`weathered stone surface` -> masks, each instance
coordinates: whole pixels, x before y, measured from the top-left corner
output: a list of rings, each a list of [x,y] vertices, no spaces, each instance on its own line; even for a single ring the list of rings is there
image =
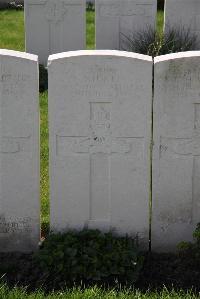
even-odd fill
[[[31,251],[37,248],[40,236],[40,215],[39,192],[39,111],[38,88],[38,69],[37,56],[8,50],[0,50],[0,252],[15,251]]]
[[[49,56],[49,95],[50,149],[51,197],[51,229],[58,231],[68,228],[80,229],[84,227],[95,228],[106,230],[113,228],[120,233],[138,234],[144,244],[148,245],[148,233],[150,162],[150,156],[149,152],[151,129],[152,65],[152,57],[125,52],[113,51],[79,51]]]
[[[127,49],[127,44],[128,38],[132,38],[137,33],[145,30],[150,27],[155,28],[156,23],[157,1],[155,0],[113,0],[96,0],[96,49],[111,49],[120,50]]]
[[[177,244],[181,241],[191,241],[193,232],[197,224],[200,220],[200,128],[200,52],[187,52],[162,56],[155,58],[155,67],[154,132],[153,169],[153,195],[152,242],[153,250],[160,251],[168,251],[175,250]]]
[[[85,49],[85,10],[86,4],[85,0],[25,0],[25,15],[26,37],[26,51],[38,55],[40,63],[46,65],[48,57],[51,54],[73,50]]]
[[[200,48],[200,1],[198,0],[166,0],[165,5],[165,22],[164,27],[166,32],[171,28],[183,28],[184,26],[185,30],[186,30],[190,29],[191,33],[196,35],[198,39],[197,47]]]

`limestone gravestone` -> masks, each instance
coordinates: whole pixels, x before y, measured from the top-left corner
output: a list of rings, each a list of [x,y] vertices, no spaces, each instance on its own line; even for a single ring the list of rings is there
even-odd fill
[[[127,44],[128,38],[132,38],[136,34],[145,30],[148,30],[149,27],[154,28],[156,24],[157,0],[123,0],[125,1],[117,0],[96,0],[96,49],[111,49],[122,50],[127,48]]]
[[[84,227],[106,230],[113,228],[120,233],[138,234],[144,244],[148,245],[148,233],[150,161],[151,110],[152,84],[152,58],[147,56],[116,51],[79,51],[52,55],[49,59],[49,110],[50,136],[51,210],[51,230],[60,231],[67,228],[80,229]]]
[[[17,251],[23,251],[28,252],[36,249],[40,238],[40,215],[39,192],[39,111],[38,88],[38,67],[37,56],[8,50],[0,50],[0,148],[0,252]]]
[[[176,249],[177,244],[181,241],[192,241],[192,234],[196,226],[200,219],[200,121],[200,52],[187,52],[162,56],[155,58],[154,123],[154,139],[153,162],[153,207],[152,230],[152,240],[153,250],[162,251],[171,251]]]
[[[37,54],[39,57],[39,62],[44,65],[47,65],[48,56],[51,54],[73,50],[85,49],[85,10],[86,4],[85,0],[25,0],[25,15],[26,37],[26,51],[30,53]]]
[[[198,37],[198,41],[197,46],[200,47],[200,1],[198,0],[166,0],[165,3],[165,23],[164,21],[165,32],[166,32],[171,28],[179,28],[183,27],[187,30],[190,29],[191,33]]]

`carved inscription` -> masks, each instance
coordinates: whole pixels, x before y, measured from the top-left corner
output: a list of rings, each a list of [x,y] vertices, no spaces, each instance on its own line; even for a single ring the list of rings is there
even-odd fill
[[[64,136],[56,135],[56,150],[57,156],[65,156],[69,155],[73,153],[75,154],[88,153],[93,154],[97,153],[114,154],[114,153],[119,154],[126,154],[130,153],[133,149],[137,149],[141,149],[141,145],[143,144],[143,137],[111,137],[112,142],[110,146],[109,144],[110,142],[106,144],[105,139],[103,137],[104,142],[95,146],[94,145],[95,142],[90,137],[84,136]],[[135,150],[136,154],[137,150]]]
[[[160,158],[161,158],[168,153],[172,153],[177,155],[188,156],[190,155],[195,156],[200,156],[200,104],[196,103],[194,105],[194,129],[193,136],[188,138],[179,138],[165,137],[161,137],[160,144]]]
[[[102,98],[107,99],[111,99],[117,97],[132,96],[131,92],[133,89],[134,82],[121,82],[120,77],[115,67],[111,67],[106,63],[104,63],[100,66],[93,66],[89,67],[89,70],[87,74],[88,78],[88,82],[84,84],[81,79],[84,71],[80,70],[78,63],[77,65],[69,62],[67,69],[65,71],[67,75],[70,73],[70,76],[68,82],[68,87],[73,86],[70,92],[73,96],[82,97],[86,97],[92,101],[93,98],[100,102]],[[73,85],[74,80],[78,80],[76,86]],[[75,77],[73,76],[73,72],[75,72]],[[109,88],[105,88],[105,86],[109,86]],[[95,89],[93,88],[95,84]],[[117,81],[117,84],[114,82]],[[142,89],[142,83],[141,86]]]
[[[19,74],[19,73],[14,75],[10,73],[5,73],[1,75],[1,81],[2,83],[7,82],[11,82],[9,81],[13,80],[17,83],[15,84],[18,84],[22,82],[26,82],[27,80],[27,75],[25,74]],[[28,77],[30,77],[29,75]]]
[[[13,153],[13,154],[21,152],[30,152],[30,140],[31,136],[27,136],[29,137],[3,137],[1,138],[0,147],[0,153],[8,154]]]
[[[119,2],[119,4],[105,5],[101,5],[100,8],[100,15],[103,17],[130,16],[148,16],[146,17],[153,15],[151,14],[153,7],[152,9],[152,4],[144,3],[138,3],[133,5],[132,3],[126,3],[126,5],[122,4],[121,6]]]
[[[0,216],[0,234],[5,234],[22,233],[27,232],[27,233],[32,231],[32,219],[29,217],[22,217],[24,218],[18,217],[11,217],[7,218],[3,216]]]
[[[100,8],[100,15],[104,17],[115,16],[119,16],[120,14],[120,9],[119,4],[115,4],[111,5],[101,5]]]
[[[2,85],[2,94],[5,96],[14,94],[16,99],[18,94],[22,95],[21,94],[26,90],[27,83],[30,79],[30,75],[26,74],[19,73],[13,74],[12,72],[12,74],[7,70],[2,69],[3,73],[0,77],[0,82]]]
[[[67,11],[66,3],[63,1],[52,0],[48,0],[45,6],[45,15],[48,21],[55,22],[55,23],[60,22],[63,18]]]
[[[76,16],[78,13],[81,14],[80,9],[76,10],[76,8],[78,8],[82,5],[80,4],[70,4],[63,0],[57,1],[59,0],[48,0],[45,5],[45,9],[44,10],[46,19],[51,22],[54,23],[58,23],[62,21],[69,8],[70,8],[70,12],[72,13],[76,12]]]
[[[134,140],[143,140],[143,137],[113,137],[111,129],[111,103],[100,102],[98,103],[90,103],[90,126],[89,130],[90,134],[89,136],[56,136],[57,150],[57,155],[66,155],[72,153],[88,153],[92,154],[99,153],[111,154],[114,153],[125,154],[131,152],[132,148],[132,144]]]
[[[90,123],[90,147],[91,147],[90,151],[95,153],[96,152],[101,152],[110,153],[111,143],[111,103],[90,103],[90,118],[91,116]]]
[[[200,156],[200,136],[194,136],[191,138],[172,138],[168,137],[168,138],[163,137],[161,138],[160,147],[160,158],[161,158],[168,153],[172,153],[176,155],[185,156],[193,155],[194,156]]]
[[[191,96],[191,94],[194,88],[193,83],[194,83],[193,76],[196,78],[200,79],[200,73],[198,68],[194,69],[195,66],[193,64],[193,69],[190,69],[184,70],[184,61],[180,61],[179,65],[177,66],[171,62],[169,64],[169,70],[165,77],[166,79],[170,81],[170,90],[177,90],[177,91],[179,95],[183,95],[188,94],[188,96]],[[181,80],[181,85],[180,83]],[[189,90],[189,95],[188,93]]]

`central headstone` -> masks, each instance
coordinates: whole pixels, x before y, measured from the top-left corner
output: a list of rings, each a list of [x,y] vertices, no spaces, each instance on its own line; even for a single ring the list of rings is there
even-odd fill
[[[25,15],[26,37],[26,51],[30,53],[37,54],[39,57],[39,62],[44,65],[47,65],[48,56],[51,54],[73,50],[85,49],[85,16],[86,4],[85,0],[25,0]]]
[[[109,49],[120,50],[127,49],[127,42],[139,33],[143,31],[147,31],[151,28],[154,29],[156,25],[157,1],[155,0],[113,0],[96,0],[95,7],[96,5],[96,49]]]
[[[56,231],[61,231],[68,228],[80,229],[84,227],[108,230],[114,228],[120,233],[139,234],[144,244],[148,244],[148,223],[150,164],[151,104],[152,59],[146,56],[115,51],[81,51],[54,55],[49,58],[49,87],[50,138],[51,200],[51,228]]]

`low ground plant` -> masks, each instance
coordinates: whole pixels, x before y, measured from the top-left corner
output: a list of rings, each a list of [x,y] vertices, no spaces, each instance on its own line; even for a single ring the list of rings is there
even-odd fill
[[[86,5],[87,11],[95,11],[95,6],[94,1],[90,0],[92,1],[87,1]]]
[[[194,239],[194,242],[182,242],[178,245],[179,253],[180,258],[182,262],[183,262],[187,269],[191,269],[191,268],[197,271],[197,272],[200,271],[200,222],[197,226],[196,230],[195,230],[193,235]]]
[[[122,284],[128,284],[133,285],[138,279],[141,270],[143,266],[144,257],[139,251],[136,238],[128,237],[129,236],[121,237],[111,232],[107,233],[103,233],[98,230],[89,230],[85,229],[79,232],[77,231],[70,231],[63,234],[50,234],[44,242],[41,248],[34,258],[36,262],[44,273],[47,281],[56,287],[63,284],[73,285],[74,283],[79,284],[83,283],[87,285],[95,283],[112,285],[118,282]]]
[[[151,26],[129,37],[121,33],[121,41],[123,46],[123,50],[128,51],[134,52],[147,55],[154,57],[156,56],[179,52],[190,51],[197,49],[198,40],[196,34],[192,32],[190,28],[187,28],[183,26],[178,27],[174,28],[169,26],[165,34],[166,35],[160,34],[155,30]]]

